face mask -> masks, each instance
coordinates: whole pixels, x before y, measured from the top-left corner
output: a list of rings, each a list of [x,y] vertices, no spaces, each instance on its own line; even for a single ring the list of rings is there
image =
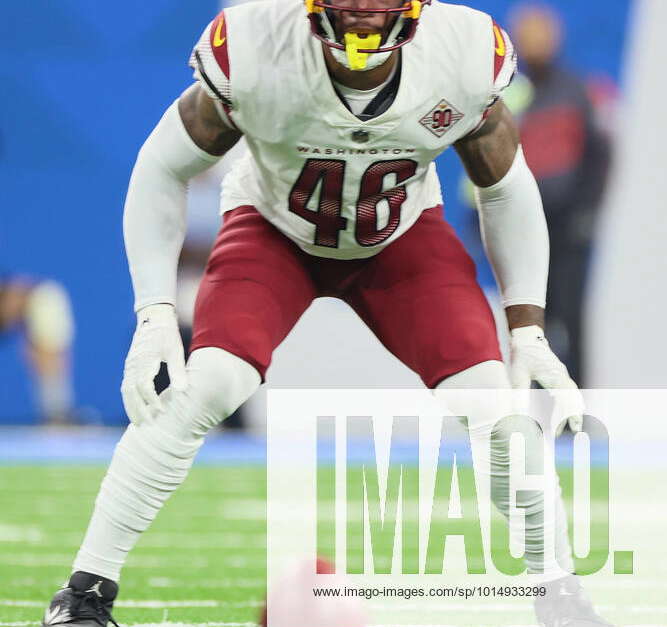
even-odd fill
[[[390,58],[392,51],[380,53],[362,53],[357,51],[361,49],[378,49],[382,42],[381,34],[369,35],[363,38],[355,33],[345,33],[344,38],[345,50],[330,49],[335,60],[348,69],[355,71],[369,71],[382,65]],[[403,25],[403,18],[399,17],[396,21],[387,40],[386,46],[394,45]],[[331,40],[336,40],[335,31],[328,15],[324,14],[322,24],[327,35]]]

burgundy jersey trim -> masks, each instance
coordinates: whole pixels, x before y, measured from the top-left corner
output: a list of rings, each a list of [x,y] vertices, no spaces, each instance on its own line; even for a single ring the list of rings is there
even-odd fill
[[[225,16],[223,10],[211,25],[210,38],[211,48],[215,58],[221,70],[228,79],[230,78],[230,67],[227,42],[227,28]]]
[[[493,20],[494,59],[494,83],[499,75],[504,64],[507,52],[507,44],[501,27]]]

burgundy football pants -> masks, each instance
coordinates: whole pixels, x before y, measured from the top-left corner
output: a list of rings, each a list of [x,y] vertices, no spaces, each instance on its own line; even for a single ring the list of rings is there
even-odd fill
[[[375,256],[361,260],[335,260],[309,255],[274,227],[253,206],[242,206],[228,213],[211,253],[196,301],[192,350],[204,347],[217,347],[227,350],[253,365],[264,379],[272,354],[314,299],[319,296],[335,296],[348,303],[389,351],[420,376],[428,388],[433,388],[445,378],[486,360],[501,360],[494,320],[486,299],[476,280],[474,265],[451,227],[443,218],[441,206],[426,210],[409,230]]]

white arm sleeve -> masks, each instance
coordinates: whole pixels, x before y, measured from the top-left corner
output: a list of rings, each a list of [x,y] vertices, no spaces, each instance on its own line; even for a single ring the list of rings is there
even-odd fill
[[[481,233],[487,256],[492,266],[500,289],[503,307],[521,304],[528,304],[545,307],[549,260],[549,237],[540,193],[536,181],[527,164],[520,145],[513,164],[502,180],[489,188],[475,188],[475,194],[480,217]]]
[[[209,168],[222,158],[209,154],[197,147],[188,134],[182,122],[176,101],[168,109],[141,149],[134,167],[125,204],[123,225],[126,250],[135,296],[135,312],[149,304],[164,303],[175,304],[177,265],[186,230],[187,184],[189,179]]]

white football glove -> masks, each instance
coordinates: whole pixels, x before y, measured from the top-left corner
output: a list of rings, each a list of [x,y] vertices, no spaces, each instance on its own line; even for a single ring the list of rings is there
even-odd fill
[[[559,424],[556,436],[560,435],[564,429],[566,417],[573,432],[581,432],[583,425],[584,399],[576,384],[569,375],[566,367],[552,351],[542,329],[536,325],[511,330],[509,375],[513,388],[529,389],[532,381],[536,381],[554,397],[553,419]]]
[[[183,344],[180,336],[174,307],[169,304],[154,304],[141,309],[137,314],[137,326],[125,363],[124,374],[121,390],[124,406],[130,420],[137,426],[149,419],[153,414],[162,410],[162,403],[154,388],[154,379],[159,370],[161,362],[166,362],[172,388],[185,391],[187,384]]]

